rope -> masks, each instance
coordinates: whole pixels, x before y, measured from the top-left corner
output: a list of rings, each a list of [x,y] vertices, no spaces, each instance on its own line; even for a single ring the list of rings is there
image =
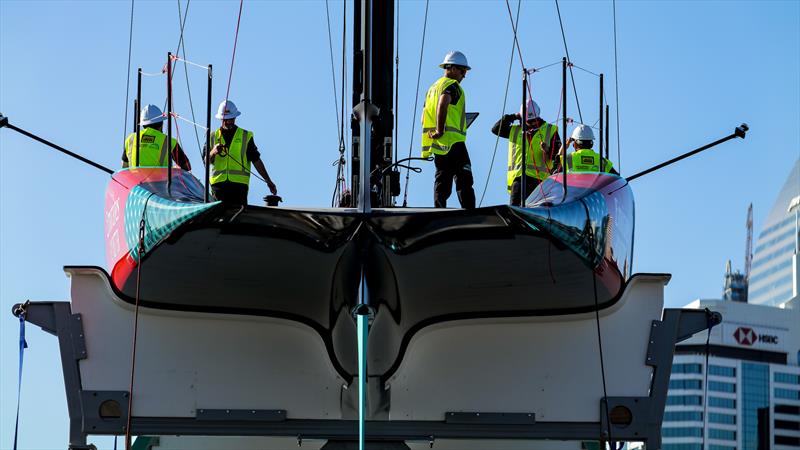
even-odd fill
[[[555,0],[561,31],[563,43],[564,43],[565,51],[570,71],[570,75],[571,79],[577,107],[579,114],[579,118],[582,123],[583,121],[577,91],[574,79],[574,74],[572,68],[571,59],[569,54],[568,49],[565,33],[558,3],[558,0]]]
[[[420,54],[418,68],[418,75],[417,79],[415,99],[413,116],[412,117],[412,126],[409,147],[408,157],[411,157],[416,121],[419,93],[419,89],[421,74],[421,68],[424,51],[424,46],[427,28],[427,24],[429,5],[429,0],[426,0],[424,21],[422,39],[420,49]],[[403,207],[407,207],[408,187],[410,174],[410,170],[407,170],[406,174],[404,190]]]
[[[703,396],[703,431],[701,447],[702,449],[706,449],[706,436],[708,428],[707,414],[708,386],[709,359],[711,330],[715,326],[711,320],[711,312],[707,307],[705,310],[707,320],[708,330],[707,339],[705,345],[705,365],[704,369]]]
[[[173,56],[173,60],[176,61],[180,61],[190,65],[195,66],[202,69],[206,72],[208,70],[207,66],[204,66],[200,64],[187,60],[178,56]]]
[[[481,207],[485,196],[495,160],[500,138],[498,133],[495,143],[489,170],[486,179],[482,194],[478,206]],[[510,59],[504,96],[504,100],[501,114],[505,112],[507,103],[508,92],[510,84],[510,79],[513,62],[515,46],[515,42],[512,42],[512,46]],[[518,23],[521,6],[521,0],[518,0],[518,5],[516,15],[516,23]]]
[[[129,41],[128,58],[127,73],[126,90],[125,113],[125,125],[123,128],[123,139],[127,138],[128,114],[129,91],[130,89],[130,71],[131,65],[132,43],[133,26],[134,10],[134,4],[135,0],[131,0],[130,24],[129,31]],[[138,114],[138,111],[134,111],[134,114]]]
[[[139,306],[140,302],[141,267],[142,268],[145,249],[144,239],[145,237],[146,215],[146,211],[149,200],[154,194],[152,192],[145,201],[139,228],[139,242],[136,286],[134,319],[133,334],[131,356],[131,364],[129,392],[128,404],[127,421],[125,429],[125,450],[131,450],[131,429],[132,417],[133,395],[136,354],[136,347],[138,335]]]
[[[202,130],[207,130],[208,128],[203,125],[197,123],[189,120],[178,114],[174,112],[173,111],[172,116],[177,119],[182,120],[192,125],[194,125],[194,127],[204,129]]]
[[[614,53],[614,69],[615,79],[616,115],[617,149],[618,156],[617,159],[617,170],[621,175],[621,143],[620,139],[619,100],[618,75],[617,41],[616,14],[616,1],[612,0],[613,14]]]
[[[238,42],[238,37],[241,17],[243,5],[243,0],[240,0],[240,4],[235,35],[235,39],[233,49],[229,74],[225,99],[226,103],[228,101],[229,95],[233,69],[235,59],[236,49]]]
[[[19,412],[21,400],[21,387],[23,370],[24,354],[24,350],[27,346],[25,335],[25,322],[27,302],[25,304],[20,306],[18,315],[20,323],[19,344],[19,355],[18,378],[18,384],[17,403],[14,435],[13,450],[17,450],[18,438]]]
[[[596,325],[598,341],[599,353],[602,382],[604,397],[604,408],[606,417],[607,429],[607,437],[609,443],[613,442],[612,437],[610,415],[608,407],[608,397],[605,372],[604,363],[604,358],[599,313],[599,303],[597,291],[597,279],[596,271],[592,268],[593,291],[594,295],[595,313]],[[595,249],[595,236],[594,229],[589,227],[589,235],[591,242],[591,247]],[[588,218],[589,211],[588,207],[582,199],[581,202],[586,212]],[[612,443],[611,448],[615,448]]]

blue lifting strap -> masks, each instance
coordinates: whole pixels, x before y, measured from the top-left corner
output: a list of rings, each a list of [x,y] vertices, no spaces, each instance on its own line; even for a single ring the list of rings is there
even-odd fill
[[[22,373],[23,369],[24,349],[28,347],[25,338],[25,311],[24,309],[19,313],[20,326],[19,349],[19,358],[18,381],[18,391],[17,400],[16,417],[13,449],[17,450],[19,415],[21,392]]]

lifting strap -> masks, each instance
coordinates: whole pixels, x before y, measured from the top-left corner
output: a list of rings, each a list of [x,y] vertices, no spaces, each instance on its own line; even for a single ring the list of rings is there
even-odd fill
[[[25,335],[25,327],[26,307],[28,303],[27,301],[24,305],[20,306],[18,315],[20,322],[19,349],[18,387],[16,415],[14,436],[13,449],[17,450],[18,436],[19,414],[21,394],[21,387],[23,368],[24,354],[24,350],[27,346]]]

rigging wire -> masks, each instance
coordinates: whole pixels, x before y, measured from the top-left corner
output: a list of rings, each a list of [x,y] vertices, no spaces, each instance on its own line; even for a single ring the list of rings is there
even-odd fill
[[[178,48],[176,55],[182,50],[182,60],[184,63],[184,68],[189,104],[192,117],[192,124],[197,122],[193,106],[193,101],[189,81],[187,64],[192,64],[207,70],[207,68],[191,62],[187,61],[185,46],[184,32],[185,24],[187,19],[190,2],[192,0],[187,0],[185,13],[184,13],[182,22],[180,21],[181,13],[181,1],[178,0],[178,13],[180,25],[180,38]],[[202,160],[202,147],[196,126],[194,132],[198,148]],[[177,62],[177,55],[175,59]]]
[[[333,89],[334,105],[335,109],[334,112],[336,119],[336,127],[339,141],[341,141],[341,136],[339,122],[339,116],[338,95],[336,83],[335,69],[334,65],[332,43],[331,26],[330,21],[329,4],[329,0],[325,0],[325,7],[327,26],[330,59],[331,65],[331,72]]]
[[[492,173],[500,138],[499,133],[498,133],[494,147],[493,153],[482,194],[479,203],[479,207],[481,207],[487,190],[489,181]],[[505,112],[507,103],[509,86],[510,86],[510,80],[513,63],[514,53],[516,42],[512,42],[512,46],[507,77],[506,88],[505,86],[504,100],[501,114]],[[516,14],[516,19],[515,23],[519,23],[519,17],[521,6],[521,0],[518,0],[518,4]]]
[[[574,74],[572,68],[572,61],[569,54],[568,49],[565,33],[558,3],[558,0],[555,0],[560,27],[566,55],[570,72],[571,79],[580,121],[583,122],[582,114],[578,97],[577,90],[574,79]]]
[[[227,102],[229,95],[232,76],[235,58],[236,50],[238,42],[238,37],[242,12],[243,4],[243,0],[240,0],[240,3],[236,28],[235,37],[230,67],[226,93],[225,100]]]
[[[612,0],[613,16],[614,53],[614,63],[615,85],[616,109],[615,107],[616,119],[616,126],[617,140],[616,144],[618,156],[617,159],[617,170],[621,175],[621,144],[620,139],[619,100],[618,75],[617,50],[617,38],[616,15],[616,0]]]
[[[127,74],[126,89],[125,112],[125,123],[123,135],[124,140],[127,136],[128,116],[130,81],[132,46],[133,23],[134,15],[134,6],[135,0],[131,0],[130,24],[129,29],[129,44],[128,55]],[[138,111],[134,111],[134,114],[138,114]]]
[[[422,39],[420,49],[420,54],[418,68],[418,73],[416,87],[416,91],[414,107],[414,111],[412,117],[412,125],[409,143],[409,148],[408,157],[411,157],[416,120],[419,94],[419,89],[421,74],[421,68],[424,51],[424,47],[427,28],[427,23],[429,7],[429,0],[426,0]],[[408,187],[410,174],[410,170],[407,170],[406,174],[404,190],[403,207],[407,207]]]
[[[394,140],[393,144],[394,150],[394,160],[396,164],[398,161],[398,139],[399,131],[398,133],[399,87],[399,52],[400,30],[400,0],[396,0],[396,30],[394,39],[395,41],[395,86],[394,115],[395,122],[394,125]]]

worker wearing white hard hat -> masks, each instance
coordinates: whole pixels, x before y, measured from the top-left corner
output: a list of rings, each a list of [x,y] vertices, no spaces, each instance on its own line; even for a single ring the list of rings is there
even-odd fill
[[[434,188],[434,205],[439,208],[445,208],[452,191],[452,185],[455,180],[457,194],[462,208],[468,209],[476,207],[471,163],[465,142],[467,129],[466,110],[466,96],[461,84],[467,73],[471,69],[464,54],[459,51],[451,51],[445,55],[443,62],[438,66],[444,69],[444,74],[427,91],[422,113],[422,156],[427,158],[433,155],[436,169]]]
[[[555,150],[561,146],[557,126],[547,123],[540,117],[541,111],[539,106],[533,99],[528,99],[524,113],[527,119],[525,123],[525,136],[523,140],[521,124],[513,124],[523,118],[523,109],[521,105],[519,113],[505,115],[495,123],[492,129],[492,133],[508,140],[507,190],[510,197],[510,204],[516,206],[522,206],[525,199],[543,180],[549,177],[554,168]],[[523,147],[527,148],[525,155],[525,187],[523,195],[522,183]]]
[[[576,150],[567,154],[566,160],[568,172],[605,172],[617,174],[609,160],[604,158],[592,149],[594,138],[594,134],[591,128],[587,125],[579,124],[573,131],[567,142],[567,148],[571,143]],[[562,152],[564,151],[562,146]]]
[[[130,133],[125,139],[122,157],[122,168],[148,167],[168,167],[167,137],[162,131],[163,123],[166,119],[165,115],[156,105],[148,104],[141,109],[139,123],[143,127],[140,131],[137,144],[136,133]],[[190,162],[174,137],[171,142],[171,158],[177,166],[186,171],[191,170]]]
[[[215,117],[221,121],[221,126],[212,134],[212,147],[208,155],[208,159],[212,166],[210,181],[211,189],[215,198],[223,202],[246,206],[252,165],[267,184],[270,191],[273,195],[277,195],[277,187],[271,179],[261,159],[261,155],[254,141],[252,132],[238,127],[235,123],[236,118],[242,114],[231,100],[226,100],[220,103]]]

